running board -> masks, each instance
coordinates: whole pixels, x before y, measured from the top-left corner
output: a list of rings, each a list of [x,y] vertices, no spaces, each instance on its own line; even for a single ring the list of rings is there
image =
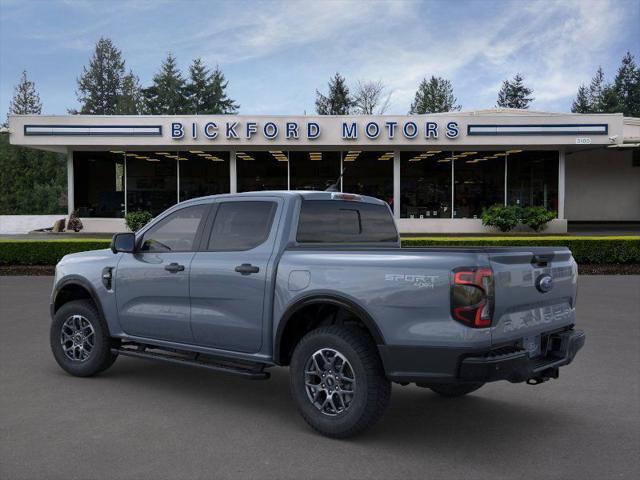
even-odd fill
[[[175,355],[168,353],[149,352],[146,345],[137,345],[135,349],[122,346],[118,348],[112,348],[111,352],[115,354],[145,359],[162,361],[173,364],[198,367],[219,372],[237,375],[247,379],[259,380],[268,379],[270,376],[269,372],[264,371],[265,365],[258,363],[252,364],[246,363],[242,364],[224,360],[219,362],[209,357],[204,357],[197,353],[192,353],[186,352],[182,355]]]

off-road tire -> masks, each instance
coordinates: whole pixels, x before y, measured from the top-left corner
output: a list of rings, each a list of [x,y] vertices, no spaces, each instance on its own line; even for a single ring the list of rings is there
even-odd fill
[[[55,314],[50,329],[50,343],[54,358],[63,370],[72,375],[82,377],[92,376],[109,368],[117,358],[117,354],[112,353],[111,348],[117,343],[109,337],[108,328],[91,300],[76,300],[63,304]],[[79,315],[88,321],[93,329],[94,340],[92,349],[87,358],[81,361],[71,359],[66,355],[61,342],[61,333],[64,323],[71,317]]]
[[[450,398],[463,396],[477,390],[485,384],[481,382],[477,382],[475,383],[447,384],[431,384],[428,388],[435,392],[444,397],[450,397]]]
[[[391,392],[391,383],[385,376],[383,366],[377,351],[376,345],[368,334],[357,327],[328,326],[316,329],[306,334],[295,347],[290,364],[290,391],[300,413],[307,423],[314,429],[325,436],[335,438],[345,438],[353,436],[372,426],[381,418],[389,403]],[[334,416],[328,416],[317,408],[308,396],[305,384],[305,366],[314,353],[323,349],[333,349],[346,358],[352,368],[355,379],[355,388],[349,408]]]

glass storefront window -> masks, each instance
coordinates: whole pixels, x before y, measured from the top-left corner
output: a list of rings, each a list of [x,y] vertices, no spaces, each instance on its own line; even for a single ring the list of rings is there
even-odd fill
[[[333,151],[329,152],[325,151],[304,152],[300,151],[289,151],[290,169],[290,190],[324,190],[329,186],[335,183],[340,175],[340,152]]]
[[[149,211],[155,216],[173,205],[177,202],[177,154],[169,152],[155,153],[157,152],[127,152],[127,208],[128,212],[139,211]]]
[[[507,181],[507,203],[524,207],[531,206],[543,206],[550,210],[557,212],[558,202],[558,151],[530,151],[512,150],[508,152]]]
[[[454,218],[480,218],[483,209],[496,204],[504,204],[504,171],[506,153],[502,151],[493,152],[489,151],[460,151],[453,154],[454,164]]]
[[[81,217],[102,217],[111,218],[124,216],[124,154],[107,152],[74,152],[73,156],[74,168],[74,198],[75,206]]]
[[[277,151],[246,151],[236,153],[237,185],[237,192],[269,190],[287,190],[288,184],[288,169],[287,152]]]
[[[229,170],[229,152],[216,152],[197,150],[178,152],[179,184],[179,193],[180,201],[198,197],[225,193],[229,193],[230,189]]]
[[[391,205],[393,204],[393,152],[361,151],[351,151],[343,152],[343,192],[353,193],[375,197],[384,200]]]
[[[423,151],[407,152],[401,152],[401,218],[451,218],[451,161],[452,152],[431,149]]]

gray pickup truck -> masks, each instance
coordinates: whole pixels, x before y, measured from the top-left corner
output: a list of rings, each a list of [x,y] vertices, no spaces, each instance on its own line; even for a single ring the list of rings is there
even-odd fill
[[[303,417],[315,430],[332,437],[348,437],[376,423],[389,403],[392,383],[414,383],[450,398],[470,393],[487,382],[499,380],[537,384],[558,376],[559,367],[570,363],[584,343],[584,332],[574,329],[578,268],[567,248],[402,248],[389,206],[380,200],[352,194],[302,191],[262,192],[204,197],[186,201],[167,210],[138,232],[115,234],[110,249],[66,255],[57,266],[51,302],[52,321],[50,339],[54,357],[63,369],[75,376],[92,376],[110,367],[119,355],[191,365],[256,379],[267,379],[270,366],[289,366],[291,395]]]

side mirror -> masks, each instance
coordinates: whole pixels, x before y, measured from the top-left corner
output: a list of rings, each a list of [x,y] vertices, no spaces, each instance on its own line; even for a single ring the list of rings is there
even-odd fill
[[[126,253],[134,253],[136,244],[135,234],[130,232],[124,232],[122,233],[118,233],[113,236],[111,244],[111,249],[113,253],[123,252]]]

